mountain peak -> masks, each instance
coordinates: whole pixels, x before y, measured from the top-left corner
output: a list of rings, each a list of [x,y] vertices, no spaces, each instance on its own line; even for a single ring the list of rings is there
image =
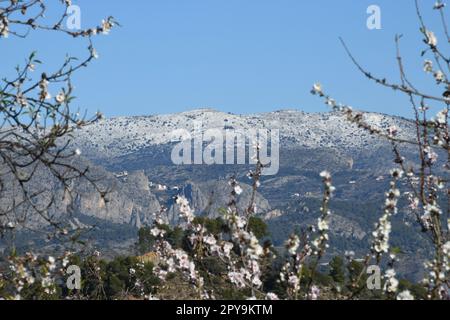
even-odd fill
[[[296,147],[347,149],[352,148],[361,149],[380,144],[382,139],[375,137],[368,132],[347,121],[344,115],[337,112],[317,113],[308,113],[293,109],[286,109],[265,113],[240,115],[222,112],[211,108],[202,108],[173,114],[133,117],[122,117],[106,119],[76,132],[76,136],[74,140],[84,154],[95,153],[95,156],[119,156],[129,154],[148,147],[169,144],[173,141],[172,131],[183,129],[193,132],[199,122],[206,129],[233,130],[249,130],[253,129],[278,130],[285,147],[291,146]],[[363,115],[367,122],[383,130],[387,130],[391,126],[397,126],[400,135],[405,138],[411,136],[413,129],[410,121],[404,119],[376,113],[368,113]]]

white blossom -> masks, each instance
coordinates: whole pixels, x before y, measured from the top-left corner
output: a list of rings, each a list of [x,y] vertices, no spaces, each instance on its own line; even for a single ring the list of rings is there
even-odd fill
[[[109,19],[107,20],[102,20],[102,32],[104,35],[108,35],[111,30],[113,26],[113,24]]]
[[[164,236],[165,232],[165,231],[160,229],[156,227],[155,227],[151,229],[150,232],[154,237]]]
[[[232,283],[236,285],[239,288],[245,288],[246,286],[245,280],[243,274],[238,272],[229,272],[228,275],[228,277]]]
[[[406,290],[404,291],[399,294],[398,293],[397,300],[414,300],[414,298],[410,291],[408,290]]]
[[[91,54],[94,59],[98,59],[99,57],[99,55],[96,49],[94,48],[91,49]]]
[[[272,293],[267,293],[266,296],[266,300],[270,300],[275,301],[279,300],[279,298],[276,294]]]
[[[48,80],[44,78],[39,83],[40,92],[39,97],[41,101],[47,100],[51,99],[51,95],[48,90],[48,86],[49,84]]]
[[[319,218],[318,221],[318,230],[322,231],[326,231],[329,230],[329,224],[327,220]]]
[[[286,247],[288,251],[291,255],[295,255],[297,251],[300,244],[300,240],[298,236],[296,235],[292,235],[288,241],[286,243]]]
[[[322,87],[323,86],[319,83],[315,83],[313,86],[312,93],[315,94],[323,94]]]
[[[178,196],[176,202],[179,206],[180,210],[180,216],[184,219],[189,223],[190,223],[194,220],[195,216],[194,215],[194,211],[190,208],[188,200],[183,196]]]
[[[299,278],[295,275],[291,275],[288,280],[288,284],[296,291],[298,291],[300,287],[300,282]]]
[[[441,125],[445,125],[447,123],[447,119],[448,111],[447,109],[443,109],[435,116],[434,121]]]
[[[428,159],[430,164],[435,164],[437,162],[438,158],[438,154],[432,150],[432,148],[428,146],[429,147],[424,148],[424,152],[426,155]]]
[[[311,290],[309,294],[309,298],[312,300],[317,300],[319,298],[320,294],[320,290],[317,286],[313,286],[312,285]]]
[[[238,195],[242,194],[243,190],[239,185],[236,185],[234,189],[235,193]]]
[[[208,235],[206,236],[205,236],[203,240],[205,244],[206,244],[210,246],[215,246],[217,243],[217,241],[214,236]]]
[[[8,38],[9,34],[9,21],[7,16],[3,16],[3,14],[0,18],[0,37]]]
[[[64,268],[68,266],[67,265],[69,264],[69,259],[66,257],[64,257],[62,261],[62,265]]]
[[[55,98],[55,101],[60,104],[64,103],[66,99],[66,96],[64,92],[60,92]]]
[[[320,173],[320,177],[321,177],[325,179],[331,179],[331,174],[327,171],[323,171]]]
[[[434,73],[434,77],[438,83],[441,83],[445,81],[445,74],[440,70],[439,70]]]
[[[429,31],[431,30],[427,30],[425,31],[427,44],[433,47],[436,47],[438,42],[438,41],[434,33],[435,32]]]
[[[443,252],[446,256],[447,255],[448,258],[450,258],[450,241],[446,242],[443,246]]]
[[[443,9],[446,5],[446,4],[440,1],[436,1],[433,7],[433,9],[438,10]]]
[[[233,244],[229,242],[225,242],[223,245],[223,248],[222,248],[224,256],[227,258],[230,258],[230,254],[232,249],[233,249]]]
[[[431,60],[425,60],[424,67],[424,71],[428,73],[432,73],[433,71],[433,64]]]
[[[389,293],[393,293],[397,292],[398,288],[399,282],[395,277],[396,277],[396,273],[394,269],[388,269],[385,274],[386,282],[383,290]]]
[[[55,261],[56,263],[56,261],[54,257],[50,256],[49,255],[48,260],[49,264],[48,265],[50,271],[53,271],[56,267]]]

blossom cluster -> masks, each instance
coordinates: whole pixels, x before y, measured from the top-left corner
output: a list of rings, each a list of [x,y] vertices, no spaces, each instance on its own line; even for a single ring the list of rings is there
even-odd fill
[[[6,295],[2,297],[6,299],[21,300],[23,291],[33,287],[38,291],[37,295],[41,294],[40,298],[49,298],[55,294],[58,283],[65,275],[65,269],[69,264],[69,260],[72,254],[71,252],[67,252],[60,257],[56,258],[52,256],[40,257],[28,251],[23,257],[13,256],[9,258],[9,270],[3,274],[0,274],[0,292],[2,289],[2,283],[6,286],[3,289],[8,290]],[[7,284],[14,284],[8,288]]]
[[[309,233],[304,235],[303,240],[296,234],[291,235],[285,244],[286,249],[289,255],[289,259],[284,264],[280,273],[280,283],[284,283],[287,288],[287,295],[294,299],[298,299],[301,288],[301,284],[306,263],[313,257],[315,257],[315,267],[325,253],[326,249],[330,246],[328,245],[329,237],[328,232],[330,228],[329,221],[331,213],[328,207],[335,188],[332,184],[332,179],[331,174],[327,171],[323,171],[320,175],[323,181],[324,187],[324,193],[322,206],[320,209],[322,215],[318,218],[317,225],[310,228]],[[318,299],[320,295],[320,289],[311,282],[305,289],[306,293],[304,298],[314,300]],[[311,234],[318,230],[314,240],[310,241]]]
[[[375,230],[373,233],[374,240],[372,246],[372,250],[374,254],[378,261],[381,259],[381,254],[389,252],[389,244],[390,234],[392,230],[391,221],[391,216],[397,213],[397,206],[398,200],[400,196],[400,192],[397,186],[397,181],[403,177],[404,172],[395,168],[391,173],[392,180],[390,184],[390,190],[386,195],[385,206],[383,216],[379,220]]]
[[[320,208],[321,216],[318,220],[317,226],[318,232],[318,237],[311,243],[315,249],[315,255],[322,256],[325,250],[329,246],[327,243],[329,239],[328,232],[330,228],[329,221],[331,213],[329,209],[329,202],[333,193],[335,189],[331,182],[331,174],[327,171],[323,171],[320,175],[323,180],[323,182],[325,189],[322,207]]]

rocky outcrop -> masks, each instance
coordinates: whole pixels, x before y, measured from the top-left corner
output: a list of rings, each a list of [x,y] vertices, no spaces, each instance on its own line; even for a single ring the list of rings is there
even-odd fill
[[[367,234],[358,224],[344,217],[337,215],[331,215],[330,222],[330,228],[333,234],[340,236],[344,238],[351,238],[359,240],[363,240]]]
[[[109,191],[104,200],[99,193],[88,189],[81,192],[78,196],[75,206],[76,212],[118,224],[131,224],[139,228],[143,225],[150,224],[153,219],[153,214],[160,210],[160,205],[156,196],[150,191],[149,182],[143,171],[137,171],[129,175],[123,180],[118,179],[108,173],[108,177],[102,181],[103,186],[106,184]]]
[[[139,228],[143,225],[151,223],[155,212],[160,211],[160,205],[156,196],[150,191],[149,182],[143,171],[138,171],[131,174],[125,179],[120,180],[111,173],[102,168],[81,159],[78,165],[89,169],[88,174],[90,179],[95,182],[98,191],[91,182],[84,178],[74,180],[72,184],[73,191],[69,194],[64,192],[59,184],[45,168],[37,170],[33,179],[27,184],[27,188],[33,192],[43,192],[32,200],[37,208],[45,208],[45,216],[38,214],[26,203],[17,207],[14,211],[2,217],[0,223],[5,224],[9,222],[20,228],[24,227],[34,229],[48,226],[48,217],[53,222],[65,224],[69,228],[84,228],[76,218],[79,214],[117,224],[131,224]],[[11,178],[5,191],[0,199],[0,206],[3,212],[8,210],[14,203],[21,203],[23,197],[17,184]],[[106,195],[102,196],[101,192],[106,191]]]

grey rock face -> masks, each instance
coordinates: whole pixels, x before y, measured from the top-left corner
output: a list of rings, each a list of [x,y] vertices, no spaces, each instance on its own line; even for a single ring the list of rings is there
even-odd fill
[[[111,174],[107,174],[107,178],[100,182],[109,190],[103,202],[100,194],[89,188],[81,192],[75,205],[75,210],[79,213],[97,218],[106,220],[113,223],[122,224],[132,224],[133,226],[140,227],[144,224],[148,224],[152,222],[153,214],[160,210],[160,205],[158,200],[154,194],[150,191],[148,179],[142,171],[137,171],[127,176],[126,178],[118,179]]]
[[[330,229],[332,230],[333,234],[338,235],[345,238],[352,238],[358,240],[362,240],[366,237],[367,233],[356,223],[350,220],[338,215],[332,215],[330,219]]]
[[[151,223],[153,213],[160,211],[160,203],[155,195],[150,191],[148,179],[142,171],[136,172],[124,179],[118,179],[111,173],[98,166],[93,165],[79,158],[79,167],[89,168],[87,175],[96,181],[97,187],[101,190],[107,191],[106,197],[102,197],[101,193],[92,186],[86,179],[82,178],[73,181],[73,191],[70,195],[64,192],[56,180],[43,168],[36,171],[36,175],[26,187],[35,192],[42,192],[42,194],[33,199],[37,208],[45,208],[48,204],[53,203],[46,211],[46,217],[50,217],[52,222],[62,223],[73,227],[79,223],[73,218],[79,214],[100,219],[119,224],[132,224],[139,228],[143,223]],[[37,229],[48,226],[48,222],[41,215],[37,215],[29,205],[18,206],[15,211],[1,218],[3,222],[12,222],[20,228],[24,227]],[[0,204],[3,210],[12,206],[12,203],[20,203],[23,198],[19,192],[20,188],[16,183],[9,182],[7,191],[1,199]]]

